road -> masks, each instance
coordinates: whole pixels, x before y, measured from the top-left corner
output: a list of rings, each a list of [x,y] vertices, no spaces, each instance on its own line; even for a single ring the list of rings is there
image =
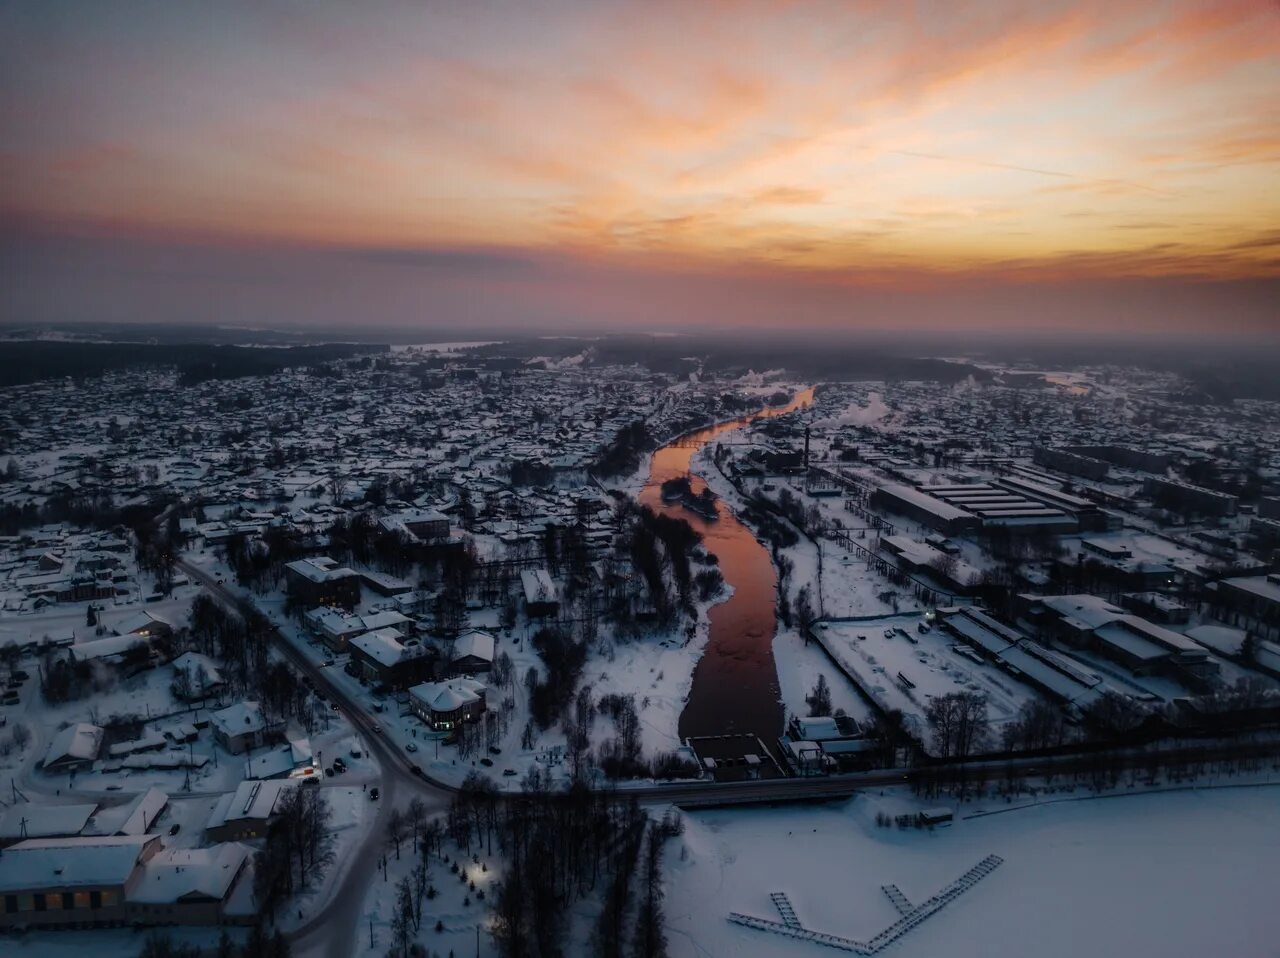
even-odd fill
[[[274,626],[270,625],[278,649],[291,664],[336,703],[353,726],[360,731],[382,770],[382,796],[369,839],[346,861],[337,863],[336,884],[320,912],[290,934],[295,954],[348,958],[365,917],[363,908],[370,883],[374,881],[384,849],[383,834],[392,808],[403,807],[415,796],[423,800],[431,813],[444,811],[457,787],[413,773],[408,758],[390,741],[374,730],[375,722],[348,693]],[[687,809],[716,806],[833,800],[864,790],[908,783],[908,769],[880,769],[838,776],[785,778],[724,782],[689,781],[617,788],[620,797],[632,796],[645,805],[674,804]],[[973,782],[1004,777],[1013,769],[1026,775],[1088,773],[1107,765],[1142,768],[1151,758],[1143,749],[1132,749],[1130,754],[1074,754],[965,762],[964,773]],[[1277,753],[1276,741],[1246,743],[1215,743],[1177,750],[1186,761],[1211,761]],[[240,615],[256,610],[206,571],[182,559],[177,563],[193,580],[203,584],[218,601]],[[957,773],[957,765],[916,770],[947,775]]]
[[[410,761],[391,743],[373,728],[376,724],[340,685],[329,680],[327,669],[316,666],[272,624],[276,648],[288,662],[335,702],[352,726],[362,734],[370,754],[381,767],[380,799],[369,837],[347,861],[335,863],[340,872],[326,907],[289,934],[295,955],[326,955],[330,958],[348,958],[364,915],[363,909],[368,888],[375,878],[384,849],[383,837],[392,809],[405,806],[415,796],[423,800],[431,813],[445,811],[453,791],[441,783],[412,774]],[[185,560],[178,560],[178,566],[194,581],[200,582],[218,602],[242,617],[252,605],[231,591],[208,572]]]

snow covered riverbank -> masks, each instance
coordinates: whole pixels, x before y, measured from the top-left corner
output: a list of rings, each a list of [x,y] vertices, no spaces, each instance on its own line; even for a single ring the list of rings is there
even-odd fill
[[[667,846],[667,911],[671,958],[729,954],[812,958],[824,948],[729,923],[731,910],[778,921],[770,892],[785,891],[804,927],[866,941],[899,917],[881,885],[895,884],[910,902],[922,902],[990,853],[1005,859],[996,872],[893,944],[893,953],[901,958],[948,955],[960,958],[1076,958],[1083,953],[1101,958],[1158,954],[1167,958],[1267,954],[1280,933],[1280,916],[1270,902],[1280,877],[1280,790],[1264,785],[1116,797],[1036,806],[1012,813],[966,820],[932,831],[877,828],[876,811],[911,806],[910,799],[869,795],[822,807],[701,812],[686,815],[686,832]]]

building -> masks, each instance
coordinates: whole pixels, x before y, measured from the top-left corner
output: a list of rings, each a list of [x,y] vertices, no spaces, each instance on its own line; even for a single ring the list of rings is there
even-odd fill
[[[295,779],[284,778],[267,781],[251,780],[242,781],[234,792],[221,795],[215,804],[205,828],[206,839],[212,842],[247,840],[264,836],[271,822],[275,820],[285,795],[299,784]]]
[[[1219,664],[1203,646],[1186,636],[1143,619],[1092,595],[1076,594],[1055,596],[1019,595],[1018,599],[1023,618],[1047,634],[1069,645],[1094,651],[1123,665],[1136,675],[1161,675],[1175,680],[1195,691],[1207,691],[1219,671]]]
[[[958,558],[908,536],[883,536],[880,541],[882,550],[895,557],[898,566],[906,571],[926,574],[952,594],[959,595],[969,593],[981,577],[981,571]]]
[[[474,719],[486,710],[486,687],[480,682],[464,678],[456,678],[448,681],[421,684],[409,689],[409,703],[411,711],[432,729],[439,731],[451,731],[463,723]]]
[[[85,723],[76,723],[61,730],[54,736],[47,750],[43,765],[45,771],[66,771],[89,766],[96,760],[103,740],[104,731],[101,727]]]
[[[434,663],[434,656],[428,654],[430,650],[420,640],[407,638],[394,628],[387,627],[361,634],[349,642],[351,662],[359,676],[372,683],[381,684],[393,689],[400,689],[421,681],[429,674]]]
[[[228,842],[203,848],[185,849],[164,849],[147,860],[142,867],[142,874],[127,894],[127,904],[132,922],[142,924],[175,924],[209,926],[249,923],[255,918],[251,900],[251,883],[245,879],[253,850],[240,842]],[[243,891],[241,907],[232,909],[238,889]]]
[[[124,835],[146,835],[169,804],[169,795],[157,788],[152,787],[134,798],[126,808],[124,819],[115,830],[115,834]]]
[[[71,927],[127,925],[132,919],[127,896],[141,882],[143,866],[163,848],[157,835],[82,837],[31,839],[17,843],[0,854],[0,890],[4,907],[0,911],[0,927]]]
[[[0,847],[5,847],[29,839],[76,836],[84,830],[98,809],[97,803],[67,805],[23,802],[11,806],[0,812]]]
[[[258,702],[249,701],[238,703],[210,714],[210,723],[216,742],[227,751],[236,754],[265,745],[275,740],[285,727],[282,721],[268,722]]]
[[[158,835],[139,834],[26,840],[7,849],[0,858],[1,928],[73,928],[163,924],[214,925],[251,922],[254,916],[245,877],[252,850],[238,842],[199,849],[164,849]]]
[[[937,610],[939,625],[981,659],[993,663],[1014,678],[1032,687],[1063,706],[1084,709],[1098,701],[1110,688],[1101,677],[1070,656],[1034,641],[1025,634],[998,621],[976,606],[965,606]]]
[[[521,581],[527,614],[532,618],[538,618],[557,615],[559,608],[559,600],[557,587],[546,569],[521,570]]]
[[[204,655],[194,652],[185,652],[171,662],[177,680],[179,674],[185,677],[180,682],[176,681],[173,689],[175,696],[190,701],[202,700],[220,691],[224,684],[220,671],[211,659]]]
[[[141,610],[117,624],[113,630],[114,634],[118,636],[134,636],[145,639],[162,639],[169,638],[173,632],[173,628],[170,623],[148,611]]]
[[[150,663],[154,653],[149,640],[144,636],[126,633],[127,634],[107,636],[73,644],[69,650],[70,662],[84,662],[93,661],[118,665],[130,659],[138,666],[144,666]]]
[[[359,616],[353,615],[323,605],[306,611],[303,615],[304,622],[310,631],[324,642],[333,652],[346,652],[348,641],[366,630]]]
[[[870,496],[869,505],[873,508],[905,516],[949,536],[977,530],[981,524],[979,517],[963,508],[948,503],[930,494],[909,486],[897,484],[887,484],[877,488]]]
[[[1063,449],[1057,448],[1038,447],[1033,450],[1033,460],[1036,465],[1068,474],[1095,481],[1106,481],[1110,466],[1106,461]]]
[[[1261,638],[1273,641],[1280,641],[1280,573],[1271,573],[1266,575],[1228,578],[1216,583],[1216,594],[1211,604],[1217,617],[1230,624],[1254,633]]]
[[[1229,494],[1179,481],[1151,476],[1144,479],[1144,493],[1152,498],[1156,505],[1180,512],[1190,512],[1208,516],[1227,517],[1237,515],[1238,497]]]
[[[450,534],[449,518],[435,509],[414,509],[399,512],[379,520],[383,528],[392,531],[402,530],[413,538],[423,542],[428,542],[448,538]]]
[[[374,592],[385,597],[392,597],[410,592],[414,589],[412,583],[386,573],[374,571],[361,571],[359,575],[364,585]]]
[[[1172,464],[1172,457],[1164,453],[1157,453],[1126,446],[1114,445],[1083,446],[1063,446],[1063,451],[1103,461],[1124,468],[1149,472],[1159,475],[1165,474]]]
[[[360,601],[360,579],[358,574],[349,568],[339,567],[335,561],[325,556],[293,561],[285,565],[286,589],[291,598],[309,607],[320,605],[339,606],[350,609]]]
[[[496,640],[490,633],[475,629],[465,631],[454,641],[450,655],[450,672],[456,675],[488,672],[492,667],[495,654]]]

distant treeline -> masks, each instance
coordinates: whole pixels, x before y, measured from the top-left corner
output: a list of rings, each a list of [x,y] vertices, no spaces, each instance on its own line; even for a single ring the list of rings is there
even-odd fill
[[[248,347],[227,345],[189,344],[93,343],[81,342],[0,340],[0,386],[11,386],[64,377],[83,379],[96,377],[108,372],[137,367],[173,367],[178,369],[183,382],[191,384],[213,379],[227,379],[270,374],[285,368],[316,365],[361,354],[387,352],[388,346],[363,344],[326,344],[290,347]]]
[[[909,344],[889,346],[831,340],[821,337],[717,337],[701,335],[662,337],[614,334],[585,342],[577,338],[517,340],[479,347],[471,353],[478,358],[502,356],[547,357],[559,359],[580,353],[589,345],[591,353],[588,365],[640,365],[655,373],[687,373],[701,367],[703,371],[724,375],[783,368],[796,377],[818,380],[845,381],[864,379],[889,380],[912,379],[953,382],[972,376],[979,379],[989,379],[988,373],[970,364],[900,354],[911,348]]]

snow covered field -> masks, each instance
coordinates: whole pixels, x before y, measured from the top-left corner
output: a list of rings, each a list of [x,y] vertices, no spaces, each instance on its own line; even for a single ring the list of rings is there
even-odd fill
[[[957,822],[933,831],[876,827],[877,810],[899,813],[913,806],[907,798],[864,796],[821,807],[686,813],[686,832],[666,845],[668,933],[672,958],[732,955],[810,958],[833,953],[826,948],[729,923],[731,910],[778,921],[769,893],[785,891],[804,927],[865,941],[899,918],[880,886],[895,883],[913,904],[923,901],[991,853],[1005,860],[991,875],[894,943],[886,952],[905,958],[946,955],[956,958],[1063,958],[1159,955],[1163,958],[1273,955],[1280,936],[1280,913],[1274,908],[1274,889],[1280,885],[1280,789],[1264,785],[1121,796],[1045,804]]]

